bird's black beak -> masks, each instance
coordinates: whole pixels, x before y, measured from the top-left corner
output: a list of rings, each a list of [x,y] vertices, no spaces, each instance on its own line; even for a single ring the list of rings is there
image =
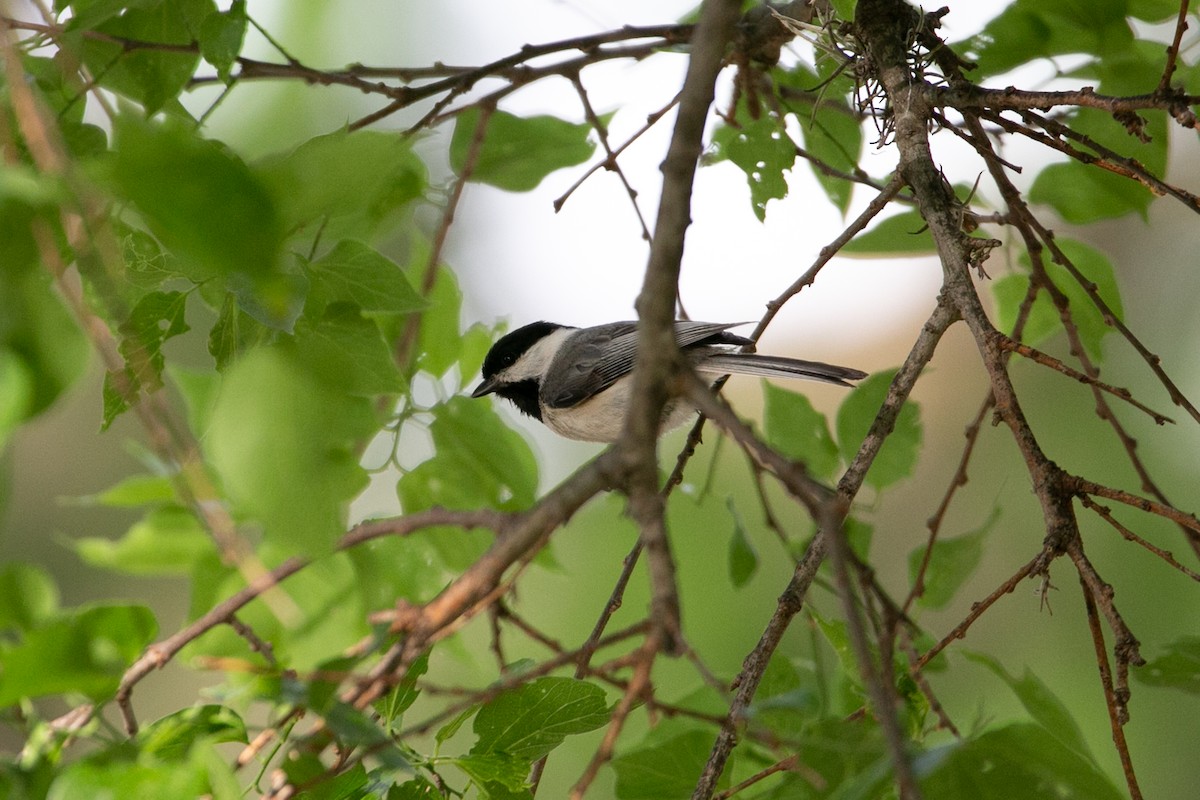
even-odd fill
[[[471,394],[471,398],[479,398],[495,392],[499,385],[493,379],[485,379]]]

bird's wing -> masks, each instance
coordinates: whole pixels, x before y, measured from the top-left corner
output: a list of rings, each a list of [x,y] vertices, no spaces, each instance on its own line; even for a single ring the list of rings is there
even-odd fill
[[[541,401],[554,409],[571,407],[608,388],[621,378],[631,373],[635,363],[637,348],[637,322],[621,321],[586,329],[587,336],[574,334],[563,344],[549,370],[554,377],[553,382],[543,381],[541,389]],[[675,324],[676,341],[681,350],[702,343],[736,345],[750,342],[724,331],[743,323],[710,323],[678,320]]]
[[[542,380],[540,393],[542,402],[551,408],[569,408],[611,386],[617,379],[631,370],[636,351],[636,321],[612,323],[585,329],[586,335],[573,334],[565,341],[548,369],[547,374],[554,377]]]
[[[699,344],[747,345],[754,343],[749,339],[725,332],[729,329],[747,324],[742,322],[734,323],[713,323],[693,321],[676,321],[675,326],[675,335],[677,344],[681,350]]]

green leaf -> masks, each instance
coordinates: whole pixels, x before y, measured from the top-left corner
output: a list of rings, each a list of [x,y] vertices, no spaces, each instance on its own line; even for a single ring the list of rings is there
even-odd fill
[[[109,699],[114,693],[125,670],[154,637],[158,629],[153,614],[146,607],[113,605],[84,608],[47,621],[27,632],[20,643],[0,652],[0,707],[11,705],[19,699],[74,692],[83,694],[96,701]]]
[[[121,337],[119,349],[126,362],[128,370],[138,386],[143,386],[152,391],[162,387],[161,377],[164,359],[161,351],[164,343],[171,338],[185,333],[190,329],[185,320],[186,294],[177,291],[165,292],[156,292],[147,293],[131,311],[129,318],[117,327]]]
[[[428,671],[429,653],[427,652],[416,659],[408,669],[404,677],[384,699],[376,702],[375,706],[389,732],[393,733],[399,728],[404,712],[408,710],[420,695],[420,690],[415,682]]]
[[[1200,637],[1186,636],[1167,644],[1165,654],[1154,659],[1142,667],[1133,671],[1134,678],[1145,685],[1176,689],[1192,694],[1200,694]]]
[[[69,154],[81,160],[100,156],[108,152],[108,134],[100,127],[90,124],[75,124],[67,123],[62,126],[62,136]]]
[[[328,728],[337,738],[340,745],[347,748],[361,747],[370,750],[373,757],[392,769],[411,771],[412,765],[392,740],[370,716],[348,704],[339,701],[331,703],[321,712]]]
[[[868,556],[874,533],[874,527],[858,518],[850,515],[845,521],[843,527],[843,532],[853,553],[865,562],[868,560]]]
[[[854,184],[845,178],[829,174],[818,166],[818,162],[852,175],[858,167],[857,157],[861,152],[862,136],[861,127],[855,116],[827,111],[807,125],[801,125],[805,135],[806,150],[818,161],[806,160],[818,183],[825,191],[831,203],[844,214],[848,211],[854,190]]]
[[[41,92],[43,99],[56,117],[59,124],[70,124],[82,122],[86,103],[82,102],[86,89],[82,76],[75,70],[65,69],[57,59],[30,55],[25,55],[20,59],[26,75],[32,78],[33,85]],[[33,167],[25,167],[31,171]]]
[[[80,498],[80,502],[118,508],[136,507],[145,505],[167,503],[175,499],[175,492],[171,480],[163,475],[130,475],[111,487],[97,494]]]
[[[1127,0],[1128,4],[1127,13],[1131,16],[1147,22],[1160,22],[1176,16],[1180,8],[1178,0]]]
[[[538,186],[545,177],[556,170],[585,162],[593,153],[596,147],[588,139],[591,129],[589,124],[573,124],[552,116],[519,117],[502,111],[493,111],[487,118],[483,142],[472,166],[471,180],[515,192],[528,191]],[[479,108],[472,106],[458,115],[450,147],[450,163],[455,173],[462,174],[482,117]]]
[[[366,312],[406,313],[424,308],[428,304],[413,288],[398,265],[369,246],[356,240],[341,240],[330,252],[310,266],[314,286],[323,289],[330,301],[342,301],[356,305]]]
[[[47,795],[50,800],[94,800],[98,798],[188,798],[211,796],[208,772],[204,765],[165,763],[144,763],[107,758],[96,758],[82,761],[69,765],[55,780]]]
[[[481,479],[476,465],[452,452],[445,452],[423,462],[401,476],[395,489],[404,513],[412,513],[437,507],[458,510],[466,510],[500,503],[505,490],[494,478]],[[426,545],[439,556],[442,565],[455,573],[464,570],[486,551],[491,542],[491,535],[438,526],[419,532],[409,540]]]
[[[82,43],[83,61],[102,86],[139,102],[149,117],[177,98],[192,76],[199,62],[199,54],[179,48],[125,48],[119,40],[124,39],[170,45],[189,45],[196,40],[202,20],[217,11],[213,0],[173,0],[167,2],[133,4],[147,7],[129,7],[116,17],[114,4],[92,4],[93,14],[84,14],[73,21],[73,27],[91,26],[106,37],[84,37]]]
[[[806,800],[820,798],[835,798],[841,800],[889,797],[892,780],[891,768],[877,724],[861,719],[822,718],[810,723],[799,740],[808,774],[788,773],[774,790],[761,795],[761,800]]]
[[[442,377],[462,356],[464,343],[461,328],[461,312],[462,294],[459,288],[457,278],[451,270],[439,265],[432,288],[428,296],[428,307],[422,311],[418,342],[419,354],[417,362],[419,368],[436,377]],[[481,325],[478,330],[486,331]]]
[[[1085,224],[1099,220],[1119,217],[1129,213],[1137,213],[1144,217],[1153,198],[1149,189],[1134,181],[1099,168],[1074,161],[1053,164],[1040,170],[1027,196],[1031,202],[1049,205],[1068,222]]]
[[[399,393],[406,388],[393,356],[376,323],[363,317],[354,305],[338,304],[329,307],[324,317],[314,323],[303,319],[296,326],[295,343],[299,356],[315,375],[333,387],[349,394],[368,396]]]
[[[46,410],[74,381],[83,371],[88,359],[89,348],[75,322],[51,286],[51,280],[47,270],[38,269],[25,272],[3,269],[0,273],[0,297],[4,298],[3,316],[0,320],[0,350],[20,359],[24,367],[12,363],[10,376],[14,382],[8,402],[10,416],[19,409],[26,419]],[[20,382],[29,377],[31,394],[23,400]]]
[[[17,563],[10,563],[0,566],[0,631],[11,630],[27,630],[35,627],[57,611],[59,600],[58,590],[50,576],[39,566]]]
[[[176,256],[187,261],[190,277],[198,282],[213,276],[240,275],[258,284],[276,273],[282,231],[271,195],[244,163],[219,143],[199,138],[194,132],[180,123],[152,124],[123,115],[116,119],[115,157],[110,174],[120,195],[134,204],[158,239]]]
[[[479,786],[479,800],[533,800],[532,792],[527,788],[521,788],[515,791],[508,788],[502,784],[497,782],[492,782]]]
[[[146,232],[117,221],[114,225],[114,234],[119,240],[125,269],[118,287],[131,305],[139,301],[145,294],[160,289],[165,282],[173,278],[185,276],[175,259],[163,249],[156,239]]]
[[[305,307],[310,284],[307,274],[299,263],[294,261],[284,264],[272,274],[263,276],[249,276],[239,273],[228,276],[226,287],[236,300],[239,307],[256,322],[269,329],[290,333]]]
[[[1135,212],[1144,219],[1154,194],[1143,184],[1099,167],[1072,160],[1065,163],[1052,165],[1039,174],[1029,192],[1030,201],[1049,204],[1068,221],[1084,223]],[[1164,113],[1152,111],[1143,112],[1140,117],[1146,142],[1131,134],[1124,124],[1095,109],[1079,109],[1067,119],[1071,129],[1082,136],[1143,166],[1151,175],[1164,176],[1167,170],[1169,135],[1169,123]],[[1092,68],[1079,70],[1086,75],[1100,78],[1102,90],[1115,94],[1132,94],[1146,91],[1158,81],[1161,73],[1161,44],[1138,43],[1118,64],[1108,59]],[[1079,149],[1086,153],[1092,148],[1080,144]]]
[[[796,160],[796,146],[773,116],[748,121],[740,127],[726,126],[720,129],[714,137],[717,159],[727,158],[745,173],[750,190],[752,207],[757,218],[764,221],[768,200],[785,198],[788,192],[786,172],[790,170]]]
[[[1018,315],[1029,289],[1031,281],[1029,274],[1017,273],[999,278],[992,283],[992,294],[996,304],[996,325],[999,330],[1011,336],[1015,331]],[[1058,313],[1045,291],[1039,291],[1028,313],[1022,330],[1021,341],[1036,347],[1063,329]]]
[[[220,371],[227,369],[239,355],[255,346],[267,343],[273,335],[271,329],[256,320],[242,309],[233,294],[226,293],[217,319],[210,331],[208,339],[208,350],[214,359],[216,368]]]
[[[437,787],[424,777],[419,776],[402,784],[393,784],[388,790],[384,800],[441,800],[444,796]]]
[[[319,224],[322,236],[337,240],[348,238],[370,238],[384,221],[406,204],[421,197],[428,183],[424,163],[412,151],[410,138],[401,133],[364,130],[352,133],[342,130],[310,139],[288,154],[269,158],[256,166],[255,171],[271,192],[284,230],[291,232]]]
[[[790,659],[776,651],[769,662],[752,705],[746,711],[747,721],[756,726],[764,728],[782,739],[799,741],[804,729],[809,727],[820,711],[821,701],[817,688],[820,684],[815,674],[810,670],[801,671]]]
[[[198,40],[202,57],[215,67],[221,80],[228,85],[232,67],[241,50],[248,22],[245,7],[245,0],[234,0],[228,11],[209,14],[202,22],[199,32]]]
[[[813,477],[829,479],[834,476],[840,462],[837,447],[831,435],[826,417],[814,408],[805,396],[764,381],[765,413],[764,425],[767,443],[787,457],[802,462]]]
[[[15,274],[21,271],[31,270],[38,262],[38,247],[33,237],[31,228],[33,221],[38,215],[37,210],[22,201],[0,196],[0,241],[5,242],[5,271]],[[8,167],[0,166],[0,174],[7,171]]]
[[[1159,82],[1162,77],[1164,42],[1140,39],[1134,41],[1127,47],[1107,53],[1103,58],[1083,63],[1063,76],[1100,80],[1100,91],[1106,94],[1127,95],[1142,93]],[[1124,125],[1104,114],[1072,113],[1068,119],[1071,125],[1119,151],[1128,148],[1137,159],[1160,175],[1165,165],[1167,124],[1163,114],[1152,109],[1139,111],[1139,116],[1149,123],[1148,132],[1154,141],[1144,143],[1129,135]],[[1154,153],[1145,161],[1147,151]]]
[[[733,530],[731,534],[728,557],[729,572],[731,581],[735,588],[742,588],[756,572],[758,564],[758,557],[752,545],[747,536],[745,529],[731,497],[726,502],[734,522]]]
[[[1085,798],[1089,800],[1117,800],[1123,796],[1103,773],[1087,758],[1068,748],[1042,727],[1032,724],[1014,724],[933,751],[919,757],[914,765],[918,774],[923,797],[929,800],[957,800],[968,797],[980,800],[1009,800],[1015,797],[1031,800],[1060,800],[1064,798]]]
[[[463,724],[479,711],[479,706],[474,706],[465,709],[444,725],[436,732],[435,737],[436,742],[440,745],[451,739],[461,728]]]
[[[23,358],[7,349],[0,347],[0,451],[4,448],[9,438],[32,413],[36,378]]]
[[[483,362],[494,341],[494,334],[489,328],[477,322],[469,328],[462,336],[462,350],[460,360],[460,367],[462,376],[472,376],[480,374]]]
[[[848,21],[853,21],[855,8],[857,4],[857,0],[832,0],[832,4],[837,19]]]
[[[149,511],[143,519],[132,526],[121,539],[114,541],[105,538],[87,537],[76,540],[74,546],[81,558],[92,565],[133,575],[188,575],[198,560],[216,552],[213,541],[189,510],[178,506],[166,506]]]
[[[101,431],[107,430],[117,417],[129,409],[131,401],[119,387],[118,375],[111,372],[105,372],[102,388],[102,418]],[[128,382],[128,378],[124,378],[122,382]]]
[[[241,510],[257,519],[264,527],[266,538],[287,553],[315,554],[326,551],[344,527],[344,503],[366,485],[366,476],[357,459],[357,443],[373,433],[377,425],[371,403],[364,398],[352,398],[319,381],[284,349],[269,348],[252,351],[227,370],[211,415],[206,448],[226,490]]]
[[[491,406],[464,396],[456,396],[432,409],[435,417],[429,429],[440,458],[450,456],[466,466],[479,486],[487,492],[494,503],[509,509],[529,507],[535,499],[538,482],[537,461],[528,443],[516,432],[506,427]]]
[[[202,705],[183,709],[157,720],[139,732],[137,738],[138,743],[146,754],[165,760],[182,760],[196,741],[203,740],[213,743],[248,741],[245,724],[235,710],[219,705]]]
[[[1075,753],[1093,763],[1094,759],[1087,745],[1080,727],[1067,708],[1042,680],[1026,667],[1023,677],[1018,678],[1010,674],[999,661],[987,654],[965,651],[963,656],[985,667],[1002,680],[1014,693],[1029,715],[1060,743]]]
[[[471,750],[472,754],[504,753],[511,756],[532,761],[542,757],[562,743],[566,736],[594,730],[608,723],[610,716],[603,690],[585,681],[561,677],[544,677],[503,693],[482,707],[473,722],[473,730],[478,738]]]
[[[174,292],[151,292],[142,297],[127,319],[118,328],[121,338],[119,349],[127,364],[121,373],[106,372],[103,389],[104,411],[102,430],[107,429],[118,415],[125,412],[140,389],[152,392],[162,387],[161,375],[165,363],[161,350],[165,341],[189,330],[185,320],[186,294]]]
[[[0,200],[11,200],[32,208],[43,208],[52,207],[66,198],[61,183],[45,173],[40,172],[30,165],[18,163],[0,165]]]
[[[923,581],[924,590],[917,600],[921,605],[931,608],[943,608],[953,600],[958,590],[973,573],[981,561],[987,533],[1000,517],[1000,508],[996,506],[981,527],[975,530],[953,538],[941,538],[934,542]],[[923,544],[909,552],[908,561],[910,583],[916,580],[921,564],[925,558],[927,547]]]
[[[859,666],[856,657],[850,644],[846,623],[842,620],[826,619],[810,607],[809,612],[818,625],[819,629],[837,657],[841,668],[841,674],[846,682],[853,687],[856,695],[862,695]]]
[[[690,797],[695,787],[697,777],[703,770],[712,748],[713,733],[703,730],[696,730],[678,735],[657,745],[627,752],[613,760],[612,766],[616,774],[616,796],[621,800],[668,800]],[[730,770],[725,770],[718,784],[722,789],[729,784]]]
[[[211,370],[192,370],[174,364],[167,366],[167,371],[175,388],[183,399],[186,407],[188,422],[192,429],[201,435],[207,433],[213,407],[219,391],[221,376]]]
[[[1054,284],[1066,295],[1071,316],[1086,350],[1093,359],[1102,359],[1102,338],[1113,331],[1080,284],[1062,265],[1047,262],[1045,271]],[[1078,241],[1063,239],[1057,241],[1064,254],[1078,270],[1119,320],[1123,318],[1123,306],[1113,267],[1104,253]],[[997,300],[997,325],[1001,331],[1012,332],[1020,305],[1027,291],[1029,278],[1023,275],[1008,275],[996,282],[993,290]],[[1042,291],[1038,295],[1032,307],[1022,340],[1031,346],[1038,346],[1052,335],[1062,330],[1059,314],[1046,292]],[[1021,260],[1025,268],[1029,267],[1028,255],[1023,255]]]
[[[848,106],[844,98],[854,91],[853,81],[846,72],[834,75],[839,63],[836,59],[820,59],[818,65],[819,75],[800,63],[787,71],[777,70],[771,74],[780,85],[793,88],[803,94],[820,87],[821,102],[815,105],[802,99],[786,98],[785,103],[792,109],[803,134],[805,150],[816,161],[808,161],[811,170],[833,204],[844,214],[848,210],[854,187],[852,181],[828,174],[816,162],[845,174],[854,174],[859,168],[863,142],[862,126],[857,113]]]
[[[103,0],[55,0],[54,6],[56,11],[61,11],[69,7],[73,13],[69,26],[70,30],[90,29],[117,15],[127,8],[134,8],[157,5],[162,0]]]
[[[430,599],[444,588],[446,577],[438,560],[438,549],[433,542],[435,536],[418,534],[412,537],[379,539],[368,546],[354,548],[346,553],[354,568],[355,580],[365,608],[372,610],[394,605],[400,597],[416,604]],[[473,542],[478,539],[482,549],[468,548],[476,555],[487,547],[487,536],[474,537],[468,534]],[[452,535],[458,538],[466,538],[461,531],[453,531]]]
[[[978,63],[978,77],[1000,74],[1035,59],[1070,53],[1087,53],[1106,56],[1127,46],[1132,40],[1132,32],[1125,18],[1127,0],[1097,0],[1090,2],[1075,0],[1018,0],[1009,5],[964,47],[960,44],[954,49]]]
[[[52,113],[69,155],[84,159],[99,155],[108,149],[107,134],[99,127],[83,121],[87,88],[80,73],[64,64],[61,51],[55,58],[25,56],[21,59],[23,67]],[[56,196],[63,197],[61,181],[51,175],[37,174],[35,182],[28,180],[34,174],[32,168],[22,164],[7,164],[0,167],[0,200],[9,192],[15,190],[15,197],[23,197],[30,206],[39,207]],[[9,176],[18,177],[17,185],[7,185]],[[10,241],[1,237],[0,241]]]
[[[909,399],[902,407],[892,430],[876,456],[865,478],[866,482],[879,491],[911,475],[918,457],[922,440],[922,427],[918,405]],[[848,464],[852,462],[882,405],[896,371],[891,370],[871,375],[850,392],[839,408],[836,423],[838,443],[843,460]]]
[[[888,257],[896,255],[923,255],[936,253],[936,247],[925,222],[918,211],[906,211],[876,221],[872,227],[855,237],[838,252],[842,255],[878,257]]]
[[[493,752],[484,754],[470,754],[451,760],[480,785],[497,783],[511,791],[518,791],[527,786],[531,762],[524,758],[518,758],[502,753]]]
[[[305,786],[306,790],[302,795],[305,800],[346,800],[350,798],[367,798],[373,796],[366,793],[370,783],[365,767],[359,762],[333,776],[326,764],[310,752],[292,756],[282,762],[282,770],[293,785]]]

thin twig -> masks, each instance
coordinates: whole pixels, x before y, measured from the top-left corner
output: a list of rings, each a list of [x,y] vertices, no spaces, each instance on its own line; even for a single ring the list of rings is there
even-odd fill
[[[430,252],[421,275],[420,291],[421,297],[428,297],[435,284],[443,250],[466,184],[474,172],[485,139],[489,121],[495,110],[494,106],[483,106],[480,112],[461,170],[454,180],[431,244]],[[419,335],[423,314],[418,311],[408,315],[395,347],[395,361],[403,369],[407,369],[415,356],[414,351]]]
[[[674,651],[679,645],[680,625],[678,599],[665,522],[664,507],[658,485],[656,444],[664,405],[668,398],[667,380],[678,370],[681,358],[674,336],[675,308],[686,231],[691,219],[691,200],[694,178],[703,148],[703,133],[728,44],[732,39],[741,4],[733,0],[706,0],[694,35],[673,132],[662,167],[663,184],[644,281],[636,303],[639,318],[637,350],[630,404],[619,448],[627,468],[629,508],[647,552],[652,591],[652,617],[663,632],[658,641]]]
[[[1110,722],[1110,729],[1130,794],[1131,800],[1141,800],[1142,796],[1136,777],[1123,728],[1128,713],[1124,703],[1119,700],[1113,682],[1097,607],[1096,598],[1090,585],[1080,573],[1081,590],[1084,600],[1089,630],[1091,634],[1097,666]]]
[[[967,616],[919,658],[913,666],[913,670],[921,670],[953,641],[965,638],[966,633],[974,622],[1003,596],[1012,593],[1020,582],[1033,574],[1047,558],[1044,550],[1030,560],[983,599],[972,604],[971,609]]]
[[[1110,509],[1097,503],[1087,495],[1081,495],[1080,500],[1083,505],[1096,513],[1119,533],[1122,537],[1143,547],[1180,572],[1195,581],[1200,582],[1200,573],[1181,564],[1174,558],[1173,554],[1154,545],[1132,531],[1113,517]]]
[[[912,582],[911,589],[902,606],[902,610],[907,614],[915,601],[925,593],[924,578],[946,514],[953,499],[959,489],[968,483],[967,469],[981,430],[983,419],[993,407],[994,401],[990,392],[972,421],[967,427],[964,434],[966,441],[958,465],[936,510],[926,523],[929,534],[916,575]]]
[[[665,644],[656,640],[660,633],[656,627],[637,654],[637,663],[634,674],[625,692],[613,711],[603,739],[583,773],[571,789],[568,796],[572,800],[582,800],[588,788],[596,778],[601,767],[610,760],[618,738],[630,712],[650,685],[650,672],[658,651],[665,648]]]
[[[1184,32],[1189,28],[1187,18],[1189,6],[1189,0],[1180,0],[1173,39],[1166,51],[1167,56],[1162,77],[1156,90],[1156,94],[1164,95],[1170,91],[1172,78],[1176,69]]]
[[[594,109],[578,72],[569,76],[582,105],[586,119],[596,133],[597,138],[606,155],[602,165],[605,169],[616,174],[624,187],[640,226],[643,240],[650,243],[652,236],[637,200],[638,193],[633,187],[617,159],[617,152],[612,149],[609,139],[607,128]],[[556,203],[555,211],[561,210],[562,205]]]
[[[1122,387],[1113,386],[1072,368],[1053,356],[998,333],[999,346],[1031,360],[1037,363],[1055,370],[1077,381],[1094,387],[1124,401],[1151,417],[1156,424],[1174,423],[1173,419],[1151,409],[1133,398],[1130,391]]]

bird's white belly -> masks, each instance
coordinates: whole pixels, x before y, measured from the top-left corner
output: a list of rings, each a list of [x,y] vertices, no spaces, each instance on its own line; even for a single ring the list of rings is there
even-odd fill
[[[576,440],[599,442],[613,442],[620,438],[629,404],[629,392],[624,384],[619,384],[582,403],[568,408],[543,408],[543,422],[559,435]],[[694,418],[696,412],[689,404],[671,399],[666,407],[660,433],[677,427]]]

